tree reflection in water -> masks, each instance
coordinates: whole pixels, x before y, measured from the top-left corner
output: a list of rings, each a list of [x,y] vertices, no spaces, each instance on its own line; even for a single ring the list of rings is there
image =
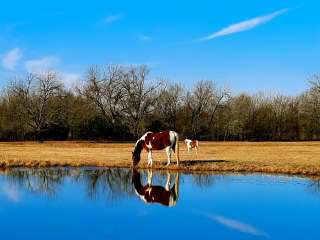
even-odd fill
[[[201,188],[205,188],[209,187],[213,185],[215,180],[215,175],[210,174],[206,173],[199,173],[197,174],[192,176],[193,178],[193,183],[196,185]]]
[[[79,186],[84,186],[86,196],[92,200],[100,198],[110,201],[115,201],[121,198],[128,197],[133,197],[137,195],[145,202],[150,203],[156,202],[168,206],[172,206],[176,205],[179,198],[179,185],[183,181],[184,174],[181,178],[178,173],[160,172],[156,171],[154,172],[138,171],[129,169],[113,168],[55,168],[21,169],[8,169],[0,172],[0,181],[8,185],[9,189],[15,189],[28,191],[34,194],[41,194],[49,197],[53,197],[59,194],[65,183],[71,184],[75,183]],[[191,180],[197,187],[204,188],[212,187],[219,178],[224,178],[224,175],[215,175],[203,173],[191,174]],[[313,192],[319,194],[320,192],[320,178],[314,178],[309,180],[308,189]]]
[[[8,181],[9,186],[25,189],[33,193],[37,193],[44,194],[50,196],[54,196],[63,182],[64,178],[69,175],[69,170],[58,168],[53,168],[51,169],[15,169],[5,170],[2,174],[6,176],[7,183]]]
[[[311,189],[311,193],[312,192],[316,194],[320,194],[320,178],[318,177],[316,178],[312,178],[309,185],[309,189]]]
[[[81,186],[84,186],[85,191],[88,198],[91,199],[105,198],[109,201],[113,201],[123,197],[130,197],[135,196],[134,179],[139,179],[141,174],[144,179],[148,174],[142,170],[140,173],[134,171],[134,175],[131,169],[111,168],[52,168],[26,169],[20,168],[18,169],[9,169],[1,171],[2,178],[1,180],[6,182],[10,188],[14,188],[30,192],[34,194],[39,194],[51,197],[57,196],[62,189],[64,184],[69,183],[76,183]],[[171,180],[171,176],[169,173],[159,172],[154,172],[154,180],[160,183],[166,181],[166,185],[162,188],[164,194],[168,193],[170,198],[171,197],[167,205],[175,205],[178,199],[179,181],[179,173],[175,174],[174,183],[172,188],[170,188]],[[160,185],[154,189],[160,190]],[[152,183],[150,179],[148,183]],[[137,173],[139,177],[137,178]]]
[[[83,168],[47,168],[43,169],[12,169],[3,171],[1,174],[5,176],[4,180],[10,185],[8,186],[19,188],[36,194],[40,194],[52,197],[59,193],[59,190],[66,181],[73,181],[85,185],[87,196],[91,199],[105,196],[109,200],[113,200],[123,196],[133,195],[133,190],[131,182],[131,170],[127,169],[119,169],[115,168],[111,169]]]
[[[85,182],[87,189],[87,194],[90,199],[95,199],[102,196],[106,196],[110,200],[115,200],[127,196],[133,196],[133,190],[131,182],[131,170],[127,169],[113,168],[107,169],[83,170],[80,181]]]

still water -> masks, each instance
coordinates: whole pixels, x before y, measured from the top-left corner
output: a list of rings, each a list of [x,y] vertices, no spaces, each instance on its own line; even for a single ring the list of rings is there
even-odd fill
[[[73,168],[53,168],[33,170],[17,169],[0,173],[0,219],[1,239],[114,239],[247,239],[320,239],[320,181],[315,179],[255,174],[251,175],[209,174],[183,174],[150,171],[133,172],[129,169]]]

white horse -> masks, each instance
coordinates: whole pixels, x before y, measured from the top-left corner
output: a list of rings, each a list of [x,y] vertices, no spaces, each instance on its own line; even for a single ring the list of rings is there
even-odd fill
[[[196,140],[185,139],[184,141],[187,147],[188,152],[190,153],[192,150],[192,148],[194,148],[196,152],[196,154],[198,153],[199,143],[199,142],[200,141]]]

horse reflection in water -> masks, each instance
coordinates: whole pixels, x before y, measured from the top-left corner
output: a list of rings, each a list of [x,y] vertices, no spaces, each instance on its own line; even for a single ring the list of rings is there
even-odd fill
[[[158,185],[152,185],[153,172],[149,170],[148,173],[147,183],[146,185],[142,185],[140,173],[136,170],[133,170],[132,180],[136,194],[146,203],[158,203],[162,205],[172,207],[170,206],[175,206],[178,200],[179,194],[179,173],[176,173],[173,187],[170,187],[171,183],[171,174],[167,171],[167,177],[165,187]]]

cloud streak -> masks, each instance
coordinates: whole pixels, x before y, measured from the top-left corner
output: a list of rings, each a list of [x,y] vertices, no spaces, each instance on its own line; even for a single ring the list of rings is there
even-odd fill
[[[13,202],[18,203],[20,200],[20,195],[18,191],[15,187],[11,186],[7,185],[9,184],[4,184],[2,187],[2,192],[5,197],[9,200]]]
[[[278,11],[276,11],[267,15],[261,16],[244,21],[238,23],[232,24],[208,36],[203,37],[197,40],[200,41],[207,41],[220,37],[240,32],[245,31],[247,31],[254,28],[266,23],[279,16],[289,11],[289,9],[282,9]]]
[[[12,71],[14,70],[19,61],[22,57],[22,53],[20,49],[18,48],[14,48],[5,54],[2,59],[2,64],[5,69]]]
[[[123,18],[123,15],[121,14],[114,14],[116,15],[111,15],[104,18],[102,22],[105,24],[111,24],[118,21]]]
[[[55,67],[59,60],[57,57],[53,56],[45,56],[43,57],[38,59],[34,59],[26,61],[25,65],[26,69],[28,72],[39,73],[49,70]]]
[[[142,34],[141,33],[138,37],[140,41],[145,42],[150,42],[152,40],[150,36]]]
[[[208,218],[222,225],[231,229],[252,235],[257,236],[262,236],[268,238],[269,238],[269,235],[265,233],[253,226],[246,223],[245,223],[232,219],[221,216],[215,215],[209,215]]]
[[[61,74],[61,80],[63,84],[64,84],[66,88],[71,89],[72,89],[79,84],[80,78],[81,80],[81,75],[77,73],[63,72]]]

